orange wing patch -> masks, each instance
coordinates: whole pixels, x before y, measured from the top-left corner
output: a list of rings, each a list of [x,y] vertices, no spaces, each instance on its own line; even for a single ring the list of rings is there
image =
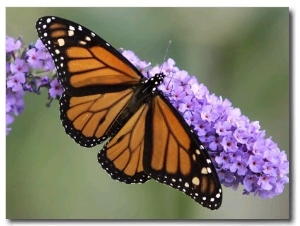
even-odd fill
[[[166,168],[167,172],[172,173],[179,173],[183,175],[189,174],[191,169],[191,160],[188,153],[190,149],[190,139],[186,131],[185,131],[177,117],[175,116],[168,105],[158,96],[153,100],[153,139],[152,144],[153,146],[151,163],[151,167],[157,171],[161,170]]]
[[[98,161],[106,171],[110,174],[112,178],[127,183],[143,183],[150,178],[144,173],[143,162],[144,143],[145,127],[145,120],[149,107],[148,105],[144,104],[128,121],[116,135],[110,140],[105,148],[98,153]]]
[[[140,76],[130,67],[124,63],[118,58],[110,52],[104,48],[99,46],[95,46],[88,49],[85,47],[73,47],[67,48],[66,53],[70,59],[67,66],[69,70],[73,74],[70,79],[70,83],[74,88],[78,88],[83,87],[94,85],[107,85],[130,84],[137,84],[140,80]]]
[[[119,112],[121,111],[132,95],[132,90],[128,89],[120,92],[114,93],[99,94],[95,95],[79,97],[70,97],[70,103],[69,108],[67,111],[67,116],[69,120],[73,122],[74,126],[77,130],[81,130],[83,135],[87,137],[92,137],[94,136],[98,138],[104,135],[108,128],[116,117]]]
[[[136,172],[143,172],[143,163],[142,165],[143,157],[144,144],[145,122],[145,117],[149,106],[145,105],[139,109],[130,119],[123,127],[115,137],[108,143],[106,153],[107,151],[107,158],[114,163],[115,167],[119,170],[132,177]]]

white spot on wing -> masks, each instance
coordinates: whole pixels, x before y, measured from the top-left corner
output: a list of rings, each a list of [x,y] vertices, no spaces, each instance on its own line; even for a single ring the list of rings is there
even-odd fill
[[[213,172],[212,171],[210,167],[207,167],[208,174],[209,173]]]
[[[207,174],[208,172],[206,167],[202,167],[201,172],[201,174]]]
[[[74,31],[72,30],[68,30],[68,36],[73,36],[74,35]]]
[[[200,181],[198,177],[194,177],[192,180],[192,182],[193,184],[198,186],[200,183]]]
[[[196,155],[194,153],[192,156],[193,161],[196,161]]]
[[[65,40],[62,38],[61,38],[57,40],[59,46],[64,46],[65,44]]]

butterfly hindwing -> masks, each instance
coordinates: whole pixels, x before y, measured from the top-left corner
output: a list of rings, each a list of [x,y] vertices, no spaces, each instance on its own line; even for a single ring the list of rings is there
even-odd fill
[[[144,151],[145,121],[149,106],[144,103],[133,115],[125,124],[121,129],[108,143],[98,154],[98,160],[102,167],[110,174],[112,178],[126,183],[142,183],[150,179],[148,175],[144,173],[143,158]]]
[[[114,134],[118,129],[115,125],[115,120],[117,116],[124,108],[128,101],[132,97],[133,89],[128,89],[113,93],[98,94],[83,96],[69,96],[65,91],[60,99],[60,103],[61,121],[67,133],[81,146],[90,147],[103,142],[106,139]]]
[[[152,178],[162,183],[166,184],[182,191],[191,197],[197,202],[206,207],[212,209],[217,209],[221,205],[222,197],[221,186],[219,182],[218,175],[208,154],[204,147],[188,125],[174,107],[169,102],[163,95],[157,95],[153,100],[146,122],[144,165],[145,172]]]

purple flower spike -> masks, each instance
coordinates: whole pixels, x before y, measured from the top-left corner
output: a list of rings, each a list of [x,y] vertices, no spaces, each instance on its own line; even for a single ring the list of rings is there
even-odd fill
[[[246,116],[242,115],[240,109],[233,107],[230,101],[209,93],[207,87],[203,84],[199,84],[194,76],[190,76],[187,71],[183,71],[176,67],[174,59],[169,59],[160,66],[156,66],[148,72],[149,76],[154,76],[156,73],[163,72],[166,76],[163,83],[158,87],[170,101],[173,105],[182,114],[186,121],[194,130],[203,144],[209,152],[217,170],[220,180],[223,185],[237,189],[239,184],[244,185],[244,190],[243,194],[248,194],[252,193],[263,198],[271,198],[283,192],[284,184],[288,183],[289,163],[286,155],[284,151],[280,151],[276,144],[269,138],[265,138],[265,132],[260,130],[259,122],[251,122]],[[139,63],[139,59],[130,50],[130,55],[124,51],[123,55],[129,59],[135,66],[142,65],[139,69],[145,74],[147,62]]]

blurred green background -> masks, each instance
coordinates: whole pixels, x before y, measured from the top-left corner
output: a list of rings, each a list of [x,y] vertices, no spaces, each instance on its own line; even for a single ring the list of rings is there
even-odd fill
[[[288,8],[6,8],[6,34],[13,37],[23,36],[26,44],[36,41],[35,21],[41,16],[56,15],[79,23],[94,31],[117,48],[121,47],[132,50],[142,59],[149,61],[154,65],[162,62],[169,40],[173,40],[167,56],[175,60],[179,68],[197,76],[199,81],[205,84],[211,92],[228,99],[253,121],[259,121],[262,129],[266,131],[267,137],[271,136],[281,150],[285,150],[289,156],[289,13]],[[220,209],[216,211],[207,210],[179,191],[153,181],[140,185],[128,185],[112,180],[98,163],[96,156],[101,147],[87,149],[80,147],[66,135],[59,119],[58,102],[54,101],[50,108],[46,108],[47,96],[45,92],[41,96],[27,94],[25,98],[26,109],[13,123],[11,132],[7,138],[6,155],[6,200],[7,204],[6,217],[12,219],[288,219],[290,206],[289,197],[289,184],[285,188],[284,193],[272,199],[262,199],[253,195],[243,196],[241,187],[236,191],[223,187],[224,193],[223,203]]]

